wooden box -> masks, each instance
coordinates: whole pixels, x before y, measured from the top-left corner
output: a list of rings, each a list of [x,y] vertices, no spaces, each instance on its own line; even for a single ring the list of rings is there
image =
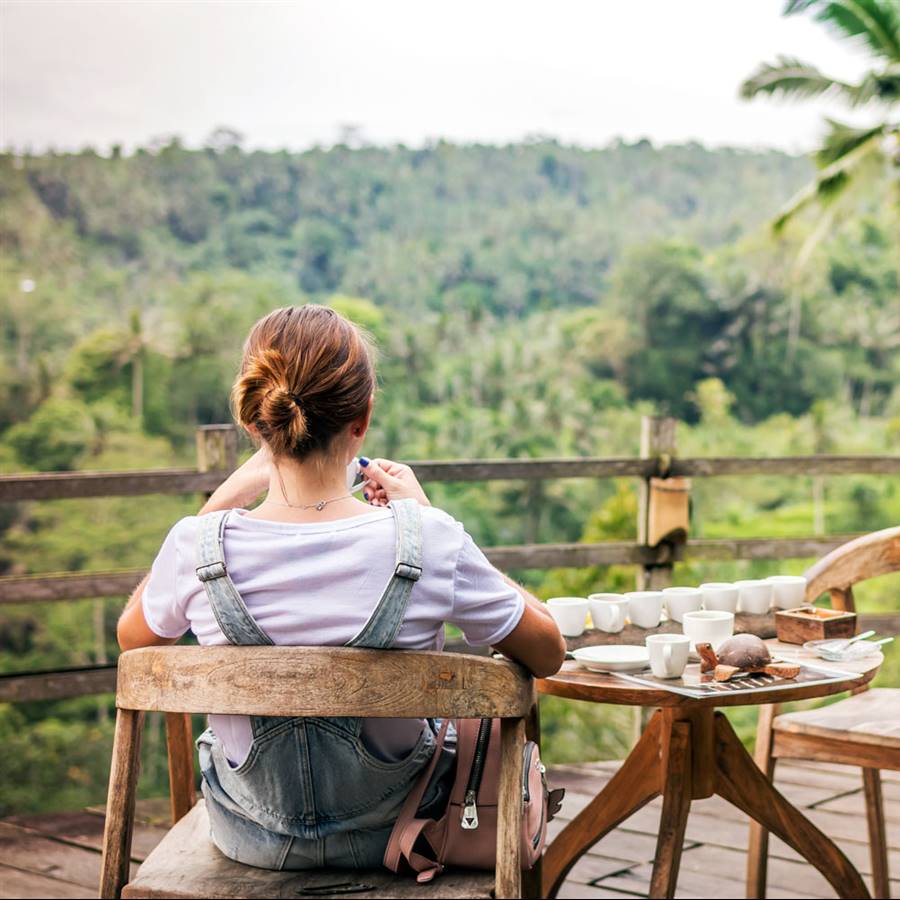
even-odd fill
[[[833,610],[811,606],[805,606],[788,610],[779,610],[775,613],[777,638],[781,641],[794,644],[802,644],[808,641],[835,638],[850,638],[856,633],[856,613],[838,610]]]

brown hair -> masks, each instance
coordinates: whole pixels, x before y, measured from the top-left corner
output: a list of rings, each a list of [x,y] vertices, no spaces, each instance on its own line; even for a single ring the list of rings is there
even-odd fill
[[[308,304],[300,307],[287,307],[273,311],[255,324],[245,344],[240,372],[232,390],[232,405],[236,420],[243,427],[254,425],[275,456],[289,456],[301,461],[315,451],[327,450],[335,436],[352,422],[363,417],[376,386],[372,347],[369,337],[355,325],[329,307]]]

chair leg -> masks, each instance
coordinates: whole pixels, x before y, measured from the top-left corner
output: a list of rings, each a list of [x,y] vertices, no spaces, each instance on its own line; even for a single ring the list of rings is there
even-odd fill
[[[131,847],[136,789],[139,771],[141,735],[143,723],[143,712],[134,710],[118,709],[110,769],[110,778],[105,821],[99,897],[105,900],[117,900],[129,878]]]
[[[890,891],[887,852],[887,844],[880,773],[879,769],[869,768],[862,769],[870,847],[870,854],[873,876],[873,897],[890,898]]]
[[[505,719],[501,719],[501,758],[498,797],[498,818],[495,896],[499,900],[522,897],[521,829],[522,815],[522,792],[521,788],[525,729],[525,719]]]
[[[751,817],[749,835],[747,861],[746,897],[764,900],[766,893],[769,831],[762,825]],[[775,759],[772,755],[772,745],[773,739],[772,722],[778,711],[778,704],[767,704],[759,707],[754,760],[769,782],[774,782]]]

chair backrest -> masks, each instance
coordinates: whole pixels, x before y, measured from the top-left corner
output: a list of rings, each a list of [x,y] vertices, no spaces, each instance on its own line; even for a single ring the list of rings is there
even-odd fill
[[[853,611],[855,607],[852,588],[856,583],[885,574],[900,571],[900,526],[874,532],[849,541],[829,553],[809,568],[805,574],[807,579],[806,601],[812,603],[825,591],[830,593],[834,608]]]
[[[165,712],[173,823],[189,811],[194,801],[193,749],[190,713],[283,716],[501,718],[502,765],[498,819],[498,851],[496,896],[520,896],[522,882],[518,839],[521,817],[522,752],[528,722],[536,732],[536,693],[533,679],[520,665],[507,661],[456,653],[285,646],[165,646],[128,651],[119,657],[116,704],[118,708],[111,765],[101,878],[101,897],[118,897],[128,877],[143,711]]]
[[[117,700],[118,708],[171,712],[287,716],[449,717],[522,717],[534,703],[534,682],[522,667],[508,661],[457,653],[378,650],[336,647],[238,646],[148,647],[121,654],[118,665]]]

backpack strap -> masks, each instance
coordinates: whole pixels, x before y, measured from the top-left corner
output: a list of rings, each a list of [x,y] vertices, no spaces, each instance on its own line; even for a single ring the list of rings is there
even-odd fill
[[[364,648],[386,649],[392,646],[401,627],[413,586],[422,575],[422,533],[421,508],[417,500],[407,498],[390,501],[389,506],[394,516],[396,528],[396,550],[394,571],[374,611],[360,632],[344,646]]]
[[[244,601],[227,572],[224,555],[224,534],[226,522],[230,509],[207,514],[199,517],[200,525],[198,535],[196,573],[205,590],[218,625],[230,643],[240,645],[273,645],[273,641],[257,623],[248,610]]]
[[[443,865],[437,861],[427,858],[413,849],[422,830],[434,820],[416,818],[416,814],[433,775],[442,750],[451,720],[445,717],[437,735],[433,755],[406,799],[390,835],[383,860],[384,866],[394,872],[398,872],[403,858],[417,874],[417,882],[422,883],[429,882],[443,870]]]

